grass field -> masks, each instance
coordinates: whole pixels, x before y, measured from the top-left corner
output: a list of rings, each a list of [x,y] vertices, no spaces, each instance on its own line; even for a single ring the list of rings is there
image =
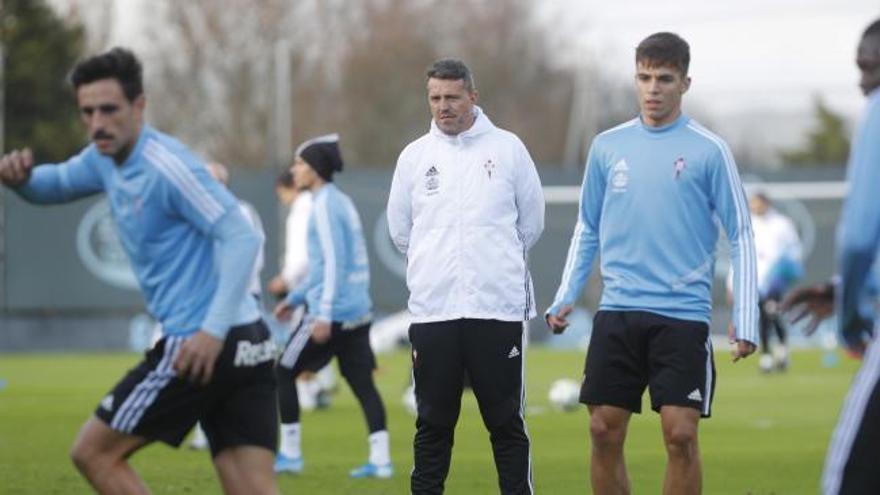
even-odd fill
[[[816,493],[823,455],[842,400],[858,362],[845,358],[837,368],[822,368],[819,352],[805,351],[793,355],[792,370],[784,375],[760,376],[755,358],[733,365],[725,353],[716,354],[719,378],[712,419],[701,423],[701,449],[704,461],[704,494],[800,495]],[[65,494],[90,492],[67,459],[67,451],[77,429],[116,380],[139,358],[133,354],[61,354],[53,355],[0,355],[0,377],[6,384],[0,391],[0,494]],[[282,477],[279,484],[283,494],[400,494],[408,492],[408,477],[412,464],[411,444],[415,420],[402,407],[400,397],[409,377],[408,354],[404,351],[380,357],[379,388],[386,402],[396,473],[392,480],[348,480],[347,471],[367,458],[365,426],[360,412],[345,384],[330,410],[303,414],[305,470],[300,477]],[[589,451],[587,414],[584,408],[570,414],[551,410],[546,395],[551,381],[563,377],[579,378],[582,362],[581,353],[534,349],[528,351],[528,425],[531,435],[536,492],[559,494],[589,493],[588,473]],[[207,453],[154,445],[136,455],[133,462],[155,494],[216,493],[220,492]],[[446,493],[455,494],[497,493],[496,477],[488,440],[473,397],[466,393]],[[633,418],[626,453],[634,494],[659,494],[665,461],[657,415],[649,413]]]

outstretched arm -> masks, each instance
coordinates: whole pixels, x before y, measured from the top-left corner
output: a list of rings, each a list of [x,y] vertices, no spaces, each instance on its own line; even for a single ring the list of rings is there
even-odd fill
[[[834,308],[835,285],[832,281],[812,286],[802,287],[792,290],[782,303],[782,309],[787,312],[795,311],[791,317],[793,323],[808,317],[805,333],[810,336],[816,331],[820,323],[833,314]]]
[[[99,192],[103,189],[101,179],[95,167],[89,164],[89,149],[61,164],[48,164],[35,167],[33,156],[30,150],[26,148],[22,150],[15,150],[0,158],[0,181],[12,189],[24,199],[32,203],[47,204],[67,202]]]

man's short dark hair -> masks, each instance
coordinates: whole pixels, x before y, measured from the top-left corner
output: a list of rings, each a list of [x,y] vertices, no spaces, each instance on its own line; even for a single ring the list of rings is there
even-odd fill
[[[77,63],[70,75],[70,81],[75,91],[82,85],[105,79],[116,79],[120,84],[127,99],[131,101],[143,94],[142,65],[132,51],[120,47],[116,47],[107,52],[84,59]]]
[[[757,199],[762,202],[768,206],[772,204],[772,202],[770,198],[766,192],[762,190],[758,190],[760,191],[757,191],[752,194],[752,198]]]
[[[475,85],[473,75],[470,69],[460,60],[456,59],[447,58],[438,60],[426,71],[427,79],[456,80],[462,80],[466,89],[470,92],[475,91]]]
[[[863,33],[862,38],[873,37],[880,36],[880,19],[877,19],[868,26]]]
[[[683,76],[687,76],[690,59],[689,46],[686,41],[676,34],[668,32],[659,32],[649,36],[640,43],[636,49],[636,63],[642,63],[649,67],[669,66],[678,69]]]

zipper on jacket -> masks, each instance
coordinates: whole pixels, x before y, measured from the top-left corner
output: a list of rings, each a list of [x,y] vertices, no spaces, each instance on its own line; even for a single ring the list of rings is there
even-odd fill
[[[456,183],[456,192],[455,196],[456,208],[456,235],[457,239],[456,246],[456,276],[458,283],[455,284],[457,291],[455,303],[456,314],[463,314],[465,294],[464,279],[462,272],[463,262],[462,258],[463,246],[463,204],[464,200],[463,185],[466,179],[464,170],[461,164],[462,148],[462,139],[459,134],[454,140],[453,145],[455,150],[453,164],[456,174],[459,179]]]

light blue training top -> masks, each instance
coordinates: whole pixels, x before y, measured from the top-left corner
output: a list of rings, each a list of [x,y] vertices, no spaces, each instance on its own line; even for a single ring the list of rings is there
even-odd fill
[[[588,278],[594,258],[599,252],[604,290],[600,304],[600,310],[643,310],[678,319],[710,322],[715,256],[720,222],[729,238],[735,301],[732,316],[738,339],[756,343],[758,314],[754,242],[745,196],[730,149],[722,139],[682,114],[677,120],[663,127],[646,126],[639,117],[602,133],[594,139],[588,156],[579,206],[579,213],[558,292],[547,314],[557,314],[562,305],[573,305]]]
[[[288,294],[287,302],[294,306],[307,304],[309,314],[317,320],[327,322],[354,322],[370,316],[372,305],[369,290],[369,269],[368,258],[361,221],[352,201],[332,183],[327,183],[314,193],[312,210],[309,220],[307,237],[309,265],[309,273],[307,279]]]
[[[868,305],[861,304],[880,242],[880,203],[877,196],[880,185],[880,88],[873,90],[868,96],[867,107],[856,130],[849,160],[847,176],[849,191],[844,203],[841,219],[838,229],[838,265],[841,278],[838,294],[840,329],[845,339],[850,345],[863,342],[866,332],[870,330],[867,320],[872,317],[859,309]]]
[[[26,200],[36,203],[62,203],[102,192],[107,194],[117,231],[143,293],[148,311],[161,323],[165,335],[186,335],[202,329],[219,338],[223,339],[231,326],[254,322],[260,318],[256,300],[248,292],[249,281],[262,241],[244,216],[235,197],[210,175],[203,162],[177,140],[145,125],[134,148],[123,164],[117,165],[112,158],[99,153],[93,143],[64,163],[36,166],[29,181],[16,191]]]

